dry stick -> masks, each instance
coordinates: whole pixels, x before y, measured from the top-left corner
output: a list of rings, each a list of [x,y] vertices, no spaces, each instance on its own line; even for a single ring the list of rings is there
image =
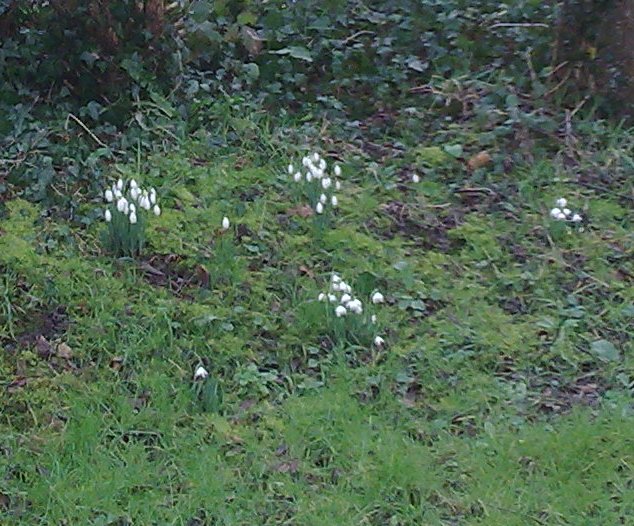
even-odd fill
[[[489,29],[502,28],[531,28],[535,27],[544,28],[549,28],[550,26],[544,23],[497,23],[490,26],[489,25]]]
[[[362,30],[353,34],[346,38],[343,42],[344,45],[346,45],[360,36],[365,35],[372,35],[376,34],[375,32],[367,30]]]
[[[65,129],[68,129],[68,119],[71,118],[84,129],[85,132],[100,146],[107,149],[107,145],[98,138],[80,119],[70,112],[66,121]]]

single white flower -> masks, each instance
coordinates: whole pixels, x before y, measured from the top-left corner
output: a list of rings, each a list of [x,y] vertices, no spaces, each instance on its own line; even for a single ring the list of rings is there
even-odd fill
[[[156,205],[158,204],[154,205],[153,210],[154,215],[158,217],[159,216],[161,215],[161,210],[159,206],[160,205]]]
[[[338,200],[336,196],[334,194],[331,198],[331,203],[333,207],[337,207],[338,205]]]
[[[123,197],[122,197],[118,199],[117,204],[117,210],[120,212],[124,213],[128,206],[128,204],[127,200]]]
[[[374,313],[371,317],[371,322],[374,324],[376,324],[377,320],[377,317]]]
[[[317,179],[322,179],[324,175],[324,171],[320,169],[315,169],[313,172],[313,176]]]
[[[583,219],[581,215],[577,213],[575,213],[572,218],[571,221],[577,223],[577,222],[581,222]]]
[[[336,307],[335,312],[336,316],[339,317],[345,316],[347,313],[347,308],[342,305],[340,305]]]
[[[558,208],[552,208],[550,212],[551,217],[557,219],[560,214],[562,213],[560,209]]]
[[[569,216],[572,213],[570,209],[566,208],[565,208],[562,210],[565,216]]]
[[[331,286],[331,287],[333,291],[337,292],[341,290],[341,287],[340,282],[335,282],[334,280]]]
[[[361,314],[363,312],[363,308],[362,303],[359,299],[354,299],[348,303],[347,306],[348,309],[357,314]]]
[[[322,158],[319,162],[319,166],[320,170],[324,171],[326,169],[327,165],[326,160]]]
[[[133,179],[132,178],[129,185],[131,189],[137,188],[138,186],[137,182]]]
[[[379,348],[384,346],[385,342],[385,341],[382,337],[378,336],[376,336],[374,340],[374,345]]]
[[[294,171],[294,168],[292,164],[289,164],[287,170],[289,175],[293,175]]]
[[[195,371],[194,376],[194,380],[203,380],[207,378],[209,374],[207,370],[202,366],[199,366]]]
[[[157,197],[156,190],[153,188],[151,188],[149,196],[150,202],[153,205],[155,205],[157,201]]]
[[[331,281],[334,283],[339,283],[341,282],[341,278],[336,274],[333,274],[331,278]]]
[[[420,178],[418,174],[413,174],[412,177],[412,182],[417,183],[421,182],[420,181]]]
[[[105,192],[105,200],[108,202],[112,202],[114,198],[114,194],[113,194],[112,190],[108,189]]]
[[[108,209],[106,209],[104,213],[104,217],[106,222],[110,222],[112,220],[112,216],[110,210]]]
[[[121,191],[123,190],[123,186],[124,184],[122,179],[120,178],[119,178],[116,184],[118,190]]]
[[[325,300],[326,298],[326,294],[322,293],[321,292],[318,296],[318,301],[320,301],[320,302]]]
[[[336,190],[340,190],[341,188],[341,183],[338,181],[336,181],[335,184],[335,188]]]
[[[305,156],[304,156],[302,160],[302,164],[305,168],[306,167],[310,164],[310,160],[309,157]]]
[[[314,162],[318,162],[320,159],[320,155],[316,152],[315,152],[312,157],[312,159]]]
[[[557,207],[562,208],[566,207],[567,203],[567,200],[564,198],[558,198],[556,202]]]
[[[116,199],[118,199],[122,197],[123,195],[121,191],[115,186],[113,192],[115,200]]]
[[[151,207],[150,199],[147,195],[143,195],[139,201],[139,205],[144,209],[149,211]]]
[[[228,218],[228,217],[224,216],[222,220],[222,229],[224,230],[228,230],[230,226],[230,222]]]
[[[566,219],[566,215],[562,212],[560,212],[557,216],[556,220],[557,219],[560,220],[564,220]]]
[[[346,283],[342,281],[340,284],[340,291],[344,293],[347,293],[351,294],[352,292],[352,287]]]
[[[296,182],[300,182],[302,178],[302,174],[300,172],[296,172],[294,175],[294,181]]]
[[[330,303],[334,303],[337,302],[337,297],[333,294],[329,294],[328,296],[328,300]]]
[[[373,304],[377,304],[382,303],[384,302],[384,298],[383,294],[377,291],[377,292],[374,293],[371,298]]]
[[[141,190],[138,188],[132,188],[130,191],[130,195],[133,200],[137,200],[140,194],[141,194]]]
[[[322,178],[321,184],[323,189],[327,189],[331,186],[332,182],[333,181],[329,178],[324,178],[323,180]]]
[[[137,222],[137,216],[135,212],[131,212],[129,216],[129,220],[130,224],[136,224]]]
[[[306,175],[306,180],[307,182],[311,182],[313,177],[311,173],[309,171]]]
[[[321,202],[318,202],[315,209],[317,213],[318,214],[322,214],[324,210],[323,205]]]
[[[334,173],[337,177],[341,176],[341,169],[339,165],[337,163],[334,167]]]
[[[326,195],[322,193],[320,196],[320,201],[322,204],[326,204],[327,200],[327,196]]]
[[[136,206],[132,203],[130,203],[128,208],[130,212],[136,212]]]
[[[344,293],[341,298],[341,302],[342,304],[346,304],[350,302],[352,300],[351,296],[347,293]]]

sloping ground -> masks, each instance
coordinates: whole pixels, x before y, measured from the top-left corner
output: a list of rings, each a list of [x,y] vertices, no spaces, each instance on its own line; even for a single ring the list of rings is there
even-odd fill
[[[0,356],[0,524],[190,525],[316,524],[419,525],[634,524],[634,419],[632,415],[634,280],[631,178],[565,170],[560,163],[543,160],[494,174],[487,163],[470,172],[457,157],[479,153],[425,148],[418,151],[421,182],[413,183],[406,168],[388,165],[374,171],[356,163],[344,164],[338,210],[329,228],[319,229],[303,211],[282,162],[247,169],[242,158],[192,162],[186,152],[148,160],[140,179],[158,188],[164,213],[150,224],[149,247],[141,260],[116,260],[101,253],[98,220],[80,232],[25,201],[12,200],[0,229],[0,327],[4,350]],[[359,290],[381,289],[387,301],[376,312],[386,346],[380,349],[339,337],[318,298],[335,271]],[[573,226],[552,221],[548,211],[562,194],[585,219]],[[218,248],[221,217],[229,216],[232,258]],[[206,382],[192,382],[193,370],[202,363],[211,373]],[[599,156],[609,168],[614,151],[607,146]],[[493,163],[504,163],[504,156],[493,151]],[[101,206],[96,197],[85,209]]]

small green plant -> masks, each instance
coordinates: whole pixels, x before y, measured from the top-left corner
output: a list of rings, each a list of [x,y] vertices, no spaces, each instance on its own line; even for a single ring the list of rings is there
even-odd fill
[[[145,227],[150,214],[160,217],[161,211],[158,201],[156,190],[152,188],[148,191],[138,186],[137,182],[133,178],[127,185],[120,178],[115,185],[105,190],[104,197],[107,203],[104,213],[104,219],[108,225],[103,236],[103,242],[107,251],[113,255],[133,257],[140,255],[145,245]]]

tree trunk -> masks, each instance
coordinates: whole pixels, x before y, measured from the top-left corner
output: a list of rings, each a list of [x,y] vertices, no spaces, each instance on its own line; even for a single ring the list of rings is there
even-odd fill
[[[560,20],[557,47],[557,63],[567,62],[567,67],[561,69],[577,83],[576,87],[593,94],[599,95],[603,100],[603,107],[610,112],[629,118],[634,117],[634,0],[565,0]]]

